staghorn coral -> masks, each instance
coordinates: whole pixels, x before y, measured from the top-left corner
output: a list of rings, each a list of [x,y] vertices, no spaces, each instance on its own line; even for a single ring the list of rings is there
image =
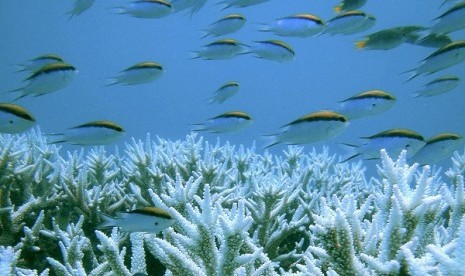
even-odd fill
[[[465,155],[455,153],[451,167],[443,176],[429,167],[407,164],[405,151],[394,161],[382,150],[377,176],[366,181],[363,163],[338,163],[336,155],[330,155],[326,148],[320,153],[313,151],[305,153],[302,147],[290,147],[280,156],[255,153],[254,148],[237,147],[229,144],[211,144],[196,135],[190,135],[183,141],[152,140],[149,135],[144,142],[134,139],[126,145],[123,153],[108,154],[103,146],[63,154],[58,147],[47,144],[39,129],[20,135],[0,135],[0,275],[131,275],[138,273],[153,275],[389,275],[460,275],[465,272],[459,264],[465,252],[465,194],[464,187]],[[121,233],[116,227],[109,233],[98,230],[99,211],[110,215],[144,206],[156,206],[170,211],[177,222],[160,234]]]

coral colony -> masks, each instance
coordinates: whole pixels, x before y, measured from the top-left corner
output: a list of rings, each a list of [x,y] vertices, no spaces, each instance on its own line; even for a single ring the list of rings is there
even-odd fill
[[[398,157],[390,156],[382,149],[377,177],[366,180],[362,163],[341,162],[326,149],[321,152],[304,152],[303,147],[288,147],[282,156],[255,153],[253,149],[204,142],[200,136],[190,135],[183,141],[151,140],[150,135],[145,142],[134,140],[126,145],[124,151],[110,155],[101,147],[62,154],[56,145],[50,145],[36,128],[27,134],[0,136],[0,275],[290,275],[465,275],[465,194],[464,187],[465,155],[454,154],[451,168],[443,174],[429,166],[407,164],[405,151]],[[171,214],[176,222],[159,233],[137,232],[124,232],[116,226],[108,230],[98,228],[102,213],[110,216],[144,207],[156,207]]]

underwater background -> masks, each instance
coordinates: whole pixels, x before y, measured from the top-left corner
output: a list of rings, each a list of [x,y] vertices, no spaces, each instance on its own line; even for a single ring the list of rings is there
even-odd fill
[[[227,111],[241,110],[250,114],[254,121],[250,127],[238,133],[202,133],[205,139],[215,142],[218,136],[222,141],[251,146],[255,140],[258,151],[264,147],[263,135],[276,133],[281,126],[305,114],[319,110],[335,108],[337,102],[369,89],[381,89],[394,95],[398,99],[393,108],[382,114],[352,121],[342,136],[306,147],[328,145],[332,152],[345,154],[339,143],[361,144],[359,137],[368,136],[392,128],[409,128],[422,134],[426,139],[441,132],[465,133],[463,106],[465,99],[463,82],[451,92],[434,97],[414,98],[411,94],[431,79],[444,73],[463,77],[465,64],[460,64],[428,77],[420,76],[405,83],[410,75],[401,73],[416,68],[421,60],[432,53],[434,49],[405,43],[391,50],[358,50],[354,43],[370,33],[387,28],[406,25],[432,26],[434,18],[440,15],[446,7],[439,8],[441,1],[367,1],[362,10],[376,17],[376,23],[370,30],[350,35],[322,35],[314,37],[279,37],[268,32],[258,32],[260,25],[291,14],[307,12],[317,15],[326,21],[335,15],[333,8],[339,1],[272,1],[244,8],[224,8],[215,1],[208,1],[200,11],[190,16],[189,11],[183,11],[158,19],[141,19],[114,13],[114,7],[125,5],[125,1],[96,1],[92,7],[80,15],[71,18],[65,13],[71,9],[73,1],[20,1],[6,0],[1,3],[0,15],[1,29],[0,72],[2,79],[0,87],[5,92],[21,87],[27,74],[15,72],[15,66],[42,54],[57,53],[79,70],[74,80],[62,90],[39,97],[26,97],[16,101],[34,115],[43,133],[52,133],[93,120],[111,120],[121,125],[126,131],[125,137],[118,145],[122,145],[132,137],[143,139],[147,133],[167,139],[183,139],[191,130],[191,124],[200,123]],[[245,26],[237,32],[226,36],[250,45],[255,41],[269,39],[280,39],[291,45],[295,51],[295,58],[291,62],[279,63],[246,55],[224,60],[191,59],[191,53],[217,39],[212,37],[202,38],[202,31],[219,18],[234,12],[242,13],[247,19]],[[135,63],[148,60],[159,62],[166,70],[160,78],[149,84],[105,86],[117,73]],[[207,104],[216,89],[228,81],[238,81],[241,85],[239,93],[222,104]],[[13,94],[0,95],[0,101],[7,102],[18,96]],[[464,32],[460,31],[449,35],[455,40],[463,38]],[[275,153],[281,152],[286,146],[278,145],[269,150]],[[64,145],[64,149],[73,150],[80,147]],[[112,150],[112,144],[106,148]]]
[[[209,1],[197,12],[182,11],[157,19],[139,19],[116,11],[130,1],[97,1],[81,14],[71,17],[68,13],[76,1],[31,1],[3,0],[0,5],[0,102],[14,102],[31,112],[39,126],[24,133],[14,134],[0,133],[0,275],[332,275],[465,275],[462,263],[465,256],[465,156],[462,146],[436,166],[411,165],[406,150],[396,157],[381,149],[379,160],[358,162],[360,157],[347,162],[339,162],[347,153],[341,144],[362,144],[361,138],[394,128],[409,128],[428,138],[445,131],[465,135],[464,82],[448,93],[432,97],[413,97],[412,93],[443,73],[465,78],[465,62],[428,76],[420,75],[407,82],[413,70],[436,49],[404,43],[390,50],[356,49],[355,42],[376,31],[399,26],[432,26],[434,20],[457,1],[427,0],[368,1],[361,9],[377,18],[375,25],[365,32],[348,35],[320,35],[305,37],[279,37],[269,32],[258,31],[261,25],[297,13],[312,13],[327,21],[335,16],[333,8],[339,1],[272,0],[245,8],[225,7],[217,1]],[[385,90],[397,98],[395,105],[384,113],[353,120],[340,136],[317,143],[289,147],[282,143],[266,149],[266,135],[279,133],[280,127],[308,113],[337,107],[339,101],[371,89]],[[293,47],[295,58],[281,63],[245,54],[222,60],[207,60],[192,57],[195,52],[218,38],[201,36],[209,24],[235,11],[247,17],[246,25],[237,32],[226,36],[250,45],[262,40],[281,39]],[[26,85],[27,72],[18,72],[18,66],[38,56],[51,53],[60,55],[80,71],[64,89],[37,97],[28,96],[18,99],[18,93],[7,93]],[[94,120],[112,120],[126,129],[124,138],[114,143],[98,147],[50,143],[48,135]],[[254,120],[251,126],[235,133],[191,133],[195,125],[230,110],[246,111]],[[156,61],[164,67],[164,74],[150,84],[106,86],[125,68],[142,61]],[[239,81],[240,91],[222,104],[208,102],[216,90],[227,81]],[[453,41],[464,40],[464,29],[449,34]]]

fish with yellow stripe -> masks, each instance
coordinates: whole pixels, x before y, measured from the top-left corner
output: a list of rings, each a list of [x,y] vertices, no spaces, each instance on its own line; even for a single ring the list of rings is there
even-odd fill
[[[20,92],[21,94],[15,100],[22,98],[29,95],[34,96],[39,96],[54,92],[63,88],[67,86],[74,78],[78,71],[75,67],[69,64],[65,63],[58,62],[56,63],[48,64],[42,67],[26,79],[24,80],[30,82],[25,86],[9,92]]]
[[[389,93],[384,91],[375,89],[363,92],[348,98],[340,102],[339,107],[335,110],[343,114],[350,120],[370,116],[376,115],[384,112],[390,109],[394,105],[396,101],[396,97]]]
[[[201,58],[207,60],[226,59],[230,59],[238,55],[246,52],[247,46],[239,41],[234,39],[221,39],[203,46],[198,50],[191,54],[193,59],[197,58]]]
[[[3,133],[12,133],[10,134],[19,133],[28,130],[36,124],[36,121],[32,115],[24,108],[18,105],[10,103],[0,103],[0,132]]]
[[[264,41],[256,41],[254,45],[249,48],[249,53],[253,53],[255,57],[269,60],[279,62],[279,63],[288,62],[294,59],[295,55],[294,49],[288,44],[283,41],[279,40],[266,40]]]
[[[340,34],[347,35],[351,34],[365,31],[371,28],[376,22],[376,18],[373,16],[362,11],[354,10],[344,12],[337,15],[331,19],[327,21],[326,25],[323,32],[331,35]]]
[[[450,157],[452,153],[460,148],[463,144],[463,138],[461,135],[454,133],[441,133],[427,140],[425,145],[414,155],[413,155],[409,161],[412,162],[418,163],[421,165],[431,165],[436,163],[444,159],[449,156]]]
[[[56,54],[45,54],[36,57],[30,60],[23,64],[17,65],[18,69],[17,72],[29,71],[29,72],[33,73],[37,71],[43,67],[43,66],[48,65],[54,63],[65,63],[64,59],[60,56]]]
[[[155,207],[140,207],[142,208],[135,209],[128,212],[118,212],[116,217],[109,216],[103,213],[99,213],[101,222],[97,227],[99,229],[110,229],[117,226],[122,232],[135,232],[158,233],[170,227],[176,221],[168,211]]]
[[[272,139],[264,148],[268,148],[281,143],[289,145],[304,144],[310,144],[325,141],[338,136],[346,129],[349,124],[349,120],[344,115],[334,111],[328,110],[323,110],[307,114],[281,127],[281,131],[279,133],[266,136]]]
[[[465,61],[465,40],[459,40],[451,43],[437,50],[421,61],[420,66],[415,69],[410,70],[404,73],[413,72],[413,75],[406,81],[408,81],[420,75],[424,74],[428,75],[450,67],[458,64]]]
[[[422,135],[414,131],[407,129],[398,128],[384,131],[371,136],[361,138],[366,140],[367,142],[361,145],[343,144],[348,148],[350,152],[346,158],[340,162],[345,162],[359,156],[367,160],[377,159],[380,158],[380,150],[385,149],[389,154],[395,158],[400,154],[402,150],[407,150],[407,157],[409,158],[419,151],[426,143],[426,142]]]
[[[127,4],[121,7],[114,8],[114,11],[118,14],[126,14],[138,18],[145,18],[152,19],[161,18],[166,16],[170,14],[174,11],[170,2],[163,0],[138,0],[140,1],[135,1]]]
[[[204,32],[205,33],[203,37],[212,36],[216,37],[221,36],[235,32],[242,28],[246,22],[246,18],[243,15],[235,13],[236,14],[231,14],[227,15],[216,21],[211,24]]]
[[[52,140],[48,143],[54,144],[59,143],[67,143],[75,145],[103,145],[115,142],[123,137],[126,131],[119,125],[111,121],[100,120],[102,121],[93,121],[86,123],[67,129],[60,133],[54,133],[48,135],[56,138]]]
[[[160,77],[163,73],[164,69],[162,65],[156,62],[148,61],[143,61],[145,62],[140,62],[133,65],[127,68],[121,72],[119,76],[115,77],[113,82],[107,85],[107,86],[119,84],[128,85],[134,85],[148,83],[153,81]]]
[[[193,131],[205,131],[213,133],[222,133],[237,132],[242,130],[250,126],[254,122],[251,116],[245,112],[241,111],[229,111],[209,119],[204,123],[197,124],[193,124],[194,128]]]
[[[325,27],[325,22],[319,17],[315,15],[305,13],[307,14],[297,14],[278,19],[270,24],[265,24],[260,27],[258,31],[267,32],[271,32],[279,36],[292,37],[305,37],[320,34]]]

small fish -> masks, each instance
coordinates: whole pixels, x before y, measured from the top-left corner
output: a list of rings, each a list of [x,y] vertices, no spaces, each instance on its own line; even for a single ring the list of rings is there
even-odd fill
[[[127,85],[131,85],[142,84],[151,82],[160,77],[164,70],[161,64],[155,62],[148,61],[144,62],[137,63],[132,66],[127,68],[120,73],[120,75],[115,78],[114,77],[114,81],[106,86],[120,84]]]
[[[428,34],[424,36],[418,35],[420,34],[412,33],[414,34],[409,34],[406,41],[404,42],[408,43],[421,46],[435,48],[440,48],[445,46],[448,44],[452,43],[452,40],[448,35],[444,34]]]
[[[290,145],[301,144],[309,144],[328,140],[340,135],[346,129],[349,124],[348,120],[343,114],[328,110],[324,110],[311,113],[297,119],[281,127],[282,131],[273,135],[268,135],[273,139],[265,148],[265,149],[281,143]]]
[[[225,4],[227,5],[223,8],[225,9],[231,7],[246,7],[259,4],[270,1],[268,0],[226,0],[219,3],[221,4]]]
[[[47,55],[42,55],[35,58],[26,62],[26,63],[21,65],[17,65],[19,68],[18,72],[28,71],[32,73],[36,72],[40,69],[46,65],[48,65],[54,63],[64,63],[64,61],[62,57],[58,55],[54,54],[45,54]]]
[[[217,103],[221,104],[222,103],[234,95],[239,91],[240,84],[237,82],[231,81],[224,84],[219,88],[215,91],[214,96],[210,99],[209,100],[209,104],[213,103]]]
[[[415,28],[423,28],[421,27],[412,26],[404,27],[396,27],[382,30],[371,34],[367,36],[362,40],[356,42],[356,49],[379,50],[387,50],[395,48],[399,46],[408,39],[409,34],[410,34],[416,30],[420,31]]]
[[[246,21],[246,19],[243,15],[237,14],[230,14],[218,20],[211,24],[210,25],[205,31],[205,35],[202,37],[212,36],[216,37],[236,32],[237,31],[243,27]]]
[[[46,65],[41,68],[35,72],[29,77],[24,81],[29,81],[28,85],[24,87],[16,89],[9,92],[19,92],[22,94],[15,99],[15,101],[28,95],[39,96],[54,92],[63,88],[67,86],[74,78],[78,71],[75,67],[69,64],[59,62]]]
[[[463,144],[463,139],[461,135],[453,133],[442,133],[435,136],[428,140],[424,146],[408,161],[421,164],[422,165],[431,165],[438,162],[451,155],[455,151],[459,149]]]
[[[199,50],[193,53],[193,58],[201,58],[206,60],[225,59],[229,59],[234,57],[240,54],[244,53],[246,45],[234,39],[221,39],[206,45],[205,45]]]
[[[463,29],[465,28],[465,2],[460,2],[462,3],[457,4],[451,8],[435,19],[438,22],[431,28],[431,32],[435,34],[445,34]]]
[[[320,17],[310,14],[297,14],[275,20],[273,23],[264,25],[258,30],[265,32],[271,32],[275,34],[280,36],[291,37],[305,37],[319,34],[324,29],[325,25],[324,21]]]
[[[284,42],[279,40],[267,40],[263,41],[257,41],[255,45],[250,48],[250,53],[252,53],[258,58],[266,59],[274,61],[281,63],[290,61],[295,57],[295,53],[291,46]]]
[[[366,4],[367,0],[341,0],[343,1],[334,7],[334,11],[337,13],[354,10],[356,10],[360,8]]]
[[[408,81],[422,74],[426,74],[428,75],[434,73],[462,62],[465,60],[465,40],[453,42],[437,50],[421,61],[421,64],[418,68],[410,70],[406,72],[413,72],[413,75],[406,81]]]
[[[67,13],[70,17],[71,18],[75,16],[78,16],[87,10],[91,8],[95,1],[96,0],[75,0],[74,3],[73,8]]]
[[[417,163],[421,165],[430,165],[438,162],[451,155],[455,151],[459,149],[463,144],[463,140],[462,136],[457,134],[451,133],[442,133],[435,136],[426,141],[426,143],[409,161]]]
[[[253,123],[253,119],[247,113],[240,111],[230,111],[232,112],[227,112],[212,118],[208,119],[205,123],[201,124],[194,124],[198,127],[192,131],[207,131],[213,133],[220,133],[237,132],[242,130],[248,127]]]
[[[175,221],[175,220],[170,213],[162,209],[155,207],[143,207],[127,212],[119,212],[115,218],[99,212],[102,223],[98,225],[97,229],[110,229],[117,226],[123,232],[135,232],[158,233],[170,227]]]
[[[419,133],[406,129],[392,129],[390,130],[384,131],[369,137],[360,137],[363,139],[368,139],[367,143],[360,145],[360,146],[348,144],[343,144],[351,148],[351,153],[346,159],[340,162],[345,162],[358,156],[362,156],[363,158],[368,160],[380,158],[380,150],[384,148],[390,155],[395,157],[399,155],[402,150],[407,150],[407,156],[408,158],[412,156],[426,144],[425,139]]]
[[[457,87],[460,81],[460,77],[447,75],[435,79],[423,86],[423,88],[413,94],[414,97],[427,97],[434,96],[448,92],[452,90]]]
[[[375,17],[364,12],[355,10],[352,10],[339,14],[327,22],[325,27],[324,32],[332,35],[337,34],[342,34],[347,35],[365,31],[369,29],[374,25],[376,21]]]
[[[363,117],[376,115],[386,111],[392,107],[396,103],[396,98],[392,95],[384,91],[378,90],[371,90],[369,91],[363,92],[353,96],[340,102],[340,107],[335,111],[342,113],[350,120]]]
[[[116,141],[120,139],[124,136],[125,132],[123,128],[115,123],[110,121],[92,121],[66,130],[62,133],[50,134],[51,136],[55,136],[58,138],[53,141],[49,142],[52,144],[59,143],[69,143],[75,145],[102,145],[111,143]]]
[[[115,12],[119,14],[127,14],[133,17],[140,18],[161,18],[166,16],[172,13],[173,11],[172,7],[170,3],[164,0],[142,0],[140,1],[135,1],[128,4],[122,7],[115,8]]]
[[[29,129],[36,124],[36,122],[32,115],[25,109],[19,105],[8,103],[0,103],[0,132],[3,133],[12,133],[10,134],[19,133],[25,131]]]

